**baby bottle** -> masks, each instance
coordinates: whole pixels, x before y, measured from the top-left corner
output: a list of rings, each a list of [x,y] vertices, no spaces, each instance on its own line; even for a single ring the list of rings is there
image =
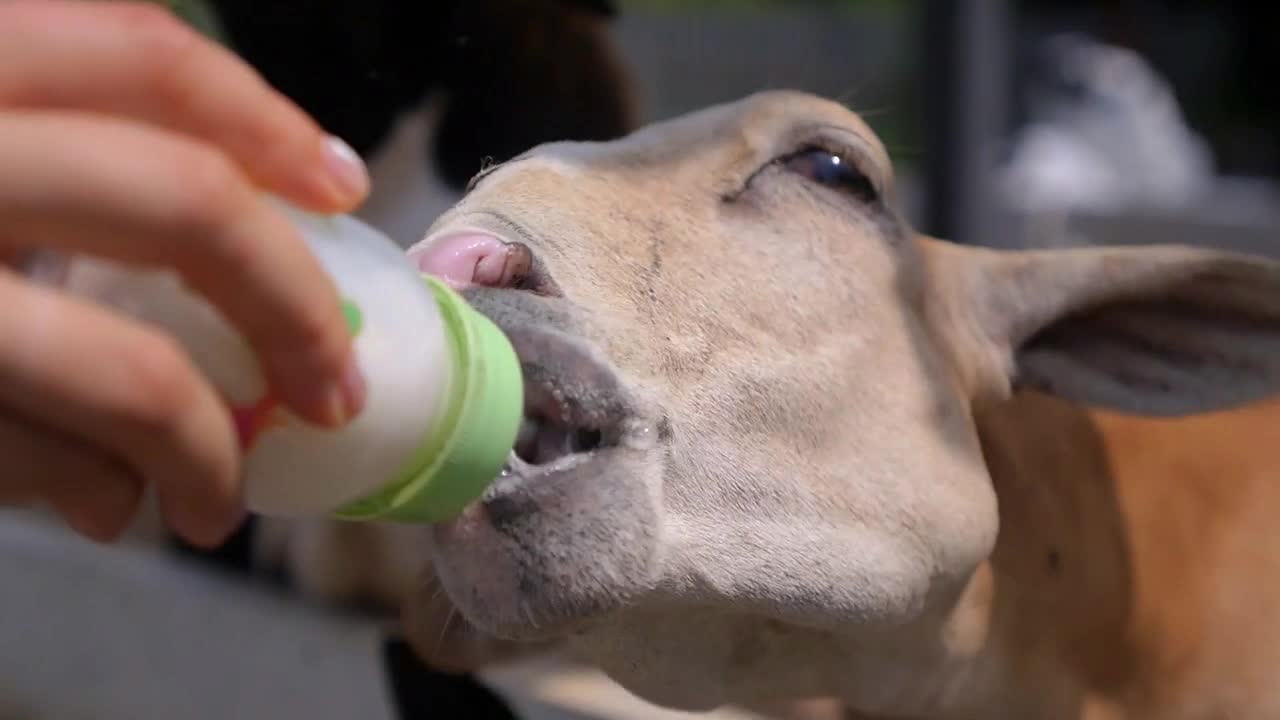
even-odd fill
[[[113,308],[170,333],[223,396],[235,420],[244,451],[244,500],[249,511],[279,517],[329,515],[345,519],[436,522],[456,515],[499,475],[515,441],[524,406],[520,363],[504,333],[440,281],[419,275],[391,240],[354,217],[308,214],[278,199],[267,198],[289,218],[337,286],[368,391],[365,407],[355,419],[337,430],[307,425],[287,411],[270,392],[252,349],[210,303],[186,288],[174,272],[134,268],[93,257],[40,254],[28,269],[33,278]]]

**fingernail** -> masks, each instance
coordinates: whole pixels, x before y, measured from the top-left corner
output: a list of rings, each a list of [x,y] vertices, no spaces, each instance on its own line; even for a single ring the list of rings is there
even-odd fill
[[[367,395],[367,385],[363,374],[353,354],[348,364],[336,393],[335,402],[336,416],[341,424],[347,422],[355,417],[363,410]]]
[[[96,542],[107,543],[117,540],[129,527],[141,501],[143,492],[142,481],[113,466],[111,470],[99,476],[87,478],[93,482],[92,487],[82,489],[74,495],[65,498],[59,493],[49,499],[52,505],[74,531]]]
[[[370,187],[370,179],[368,171],[362,159],[346,142],[335,136],[329,136],[325,141],[324,153],[331,180],[341,196],[348,201],[360,201],[368,194]]]
[[[243,527],[249,516],[248,510],[243,505],[237,504],[233,511],[229,514],[222,536],[218,541],[219,546],[223,543]]]
[[[169,529],[189,543],[202,549],[213,549],[225,543],[243,523],[248,514],[240,500],[227,498],[219,491],[202,498],[176,497],[171,493],[161,491],[157,497],[159,511]]]
[[[244,511],[236,509],[235,513],[219,521],[215,521],[204,515],[197,516],[190,513],[185,517],[191,518],[182,526],[187,528],[184,537],[186,541],[202,549],[214,549],[224,544],[239,528],[248,514]]]
[[[108,543],[115,538],[111,530],[113,526],[107,513],[101,512],[92,507],[86,508],[71,506],[59,511],[68,527],[81,536],[98,543]]]

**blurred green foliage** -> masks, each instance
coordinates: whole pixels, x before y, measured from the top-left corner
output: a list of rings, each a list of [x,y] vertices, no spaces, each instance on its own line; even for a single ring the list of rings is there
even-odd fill
[[[166,6],[176,15],[204,35],[218,41],[223,41],[224,37],[222,28],[219,23],[216,13],[206,0],[147,0],[154,3]]]

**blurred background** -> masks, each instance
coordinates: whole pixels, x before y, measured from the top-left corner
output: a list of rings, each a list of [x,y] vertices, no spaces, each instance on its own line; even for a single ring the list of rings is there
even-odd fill
[[[1280,149],[1275,42],[1266,36],[1280,21],[1280,5],[1222,0],[785,0],[445,0],[423,3],[323,0],[167,0],[176,12],[242,54],[274,84],[359,150],[372,165],[375,192],[360,213],[407,247],[457,197],[468,174],[544,140],[613,138],[637,126],[773,87],[806,90],[836,99],[865,115],[896,161],[902,210],[920,230],[958,242],[1004,247],[1179,242],[1276,255],[1280,231]],[[288,584],[289,568],[266,558],[252,524],[215,554],[174,553],[172,541],[156,528],[144,529],[125,547],[99,548],[68,536],[29,512],[0,515],[0,719],[386,718],[429,717],[652,719],[668,718],[582,668],[536,663],[479,677],[510,706],[495,709],[470,678],[448,679],[414,665],[394,643],[393,613],[352,613]]]
[[[1278,55],[1269,35],[1280,16],[1274,4],[1211,0],[1013,1],[979,0],[626,0],[615,31],[640,79],[645,115],[657,119],[768,87],[794,87],[836,98],[864,114],[897,161],[905,212],[922,230],[960,242],[999,245],[1033,243],[1174,241],[1226,245],[1267,253],[1277,234],[1277,176],[1280,172],[1280,94],[1271,78]]]
[[[923,231],[959,242],[994,245],[1178,241],[1270,253],[1280,215],[1276,182],[1280,173],[1280,101],[1272,75],[1277,53],[1267,34],[1280,18],[1275,5],[1234,0],[1097,0],[619,0],[608,33],[632,79],[639,123],[660,120],[767,88],[800,88],[836,99],[862,113],[888,146],[898,166],[903,211]],[[366,213],[407,243],[454,197],[442,187],[420,182],[403,199],[389,187],[372,201]],[[375,158],[383,175],[406,179],[404,163],[421,137],[411,119]],[[421,203],[435,191],[437,204]]]
[[[836,98],[864,114],[897,161],[905,213],[924,231],[960,242],[995,245],[1177,241],[1272,253],[1280,216],[1276,181],[1280,172],[1280,93],[1271,79],[1278,55],[1270,35],[1280,17],[1275,4],[1209,0],[1021,0],[626,0],[615,31],[638,76],[647,118],[662,118],[768,87],[794,87]]]

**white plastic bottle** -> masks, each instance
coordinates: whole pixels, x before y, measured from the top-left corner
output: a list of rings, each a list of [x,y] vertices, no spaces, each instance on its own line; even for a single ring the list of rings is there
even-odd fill
[[[245,502],[250,511],[273,516],[335,515],[346,519],[433,522],[451,517],[480,495],[502,469],[516,438],[523,408],[521,368],[513,349],[501,331],[440,281],[418,275],[391,240],[353,217],[311,215],[271,198],[291,220],[338,287],[369,392],[361,415],[340,429],[330,430],[307,425],[286,411],[270,394],[251,348],[207,301],[185,288],[173,272],[134,269],[92,257],[43,255],[28,269],[34,278],[97,301],[167,331],[187,349],[194,362],[223,394],[234,414],[245,450]]]

